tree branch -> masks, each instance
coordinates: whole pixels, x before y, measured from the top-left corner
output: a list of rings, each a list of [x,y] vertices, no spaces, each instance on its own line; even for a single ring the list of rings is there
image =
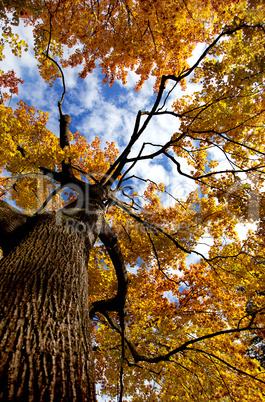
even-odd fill
[[[144,221],[144,220],[132,212],[131,212],[129,208],[125,207],[117,198],[112,196],[111,198],[114,202],[115,203],[126,212],[140,223],[145,227],[147,227],[152,231],[155,233],[159,232],[161,233],[170,239],[176,246],[176,247],[189,254],[193,251],[187,249],[181,245],[169,234],[157,226],[152,223]],[[200,253],[194,251],[197,255],[198,254],[203,257]]]
[[[196,348],[188,348],[188,350],[193,350],[201,353],[211,357],[215,359],[224,364],[231,369],[239,373],[249,377],[264,384],[265,384],[265,381],[262,380],[244,371],[232,365],[223,359],[218,356],[214,355],[213,353],[207,352],[203,350]]]
[[[133,133],[129,142],[129,143],[120,156],[114,163],[103,178],[101,182],[103,184],[107,178],[108,180],[105,186],[111,186],[112,184],[120,174],[123,168],[126,163],[126,159],[131,150],[131,149],[134,144],[145,130],[156,111],[158,107],[163,94],[165,88],[165,84],[168,78],[168,77],[163,75],[161,81],[158,93],[157,98],[151,110],[143,124],[141,128],[139,129],[141,115],[144,114],[140,111],[138,112]],[[179,82],[181,80],[175,79]],[[114,172],[111,176],[111,174],[114,170]]]
[[[169,277],[168,276],[162,269],[160,263],[156,248],[155,247],[154,243],[152,239],[151,235],[146,227],[145,226],[145,230],[151,243],[154,253],[156,258],[159,271],[164,275],[166,279],[178,285],[182,282],[181,281],[177,282]]]
[[[122,153],[110,167],[102,179],[100,184],[104,184],[109,188],[121,173],[124,166],[128,161],[127,158],[130,152],[132,147],[139,138],[146,128],[152,118],[156,113],[162,97],[167,81],[171,80],[177,83],[189,76],[197,67],[210,51],[219,41],[223,36],[230,35],[244,28],[255,28],[244,23],[234,28],[230,28],[224,31],[216,37],[216,39],[206,48],[202,54],[198,59],[194,65],[178,76],[172,75],[164,75],[162,76],[157,98],[151,110],[147,115],[147,117],[143,124],[139,130],[141,115],[146,114],[145,112],[138,112],[133,133],[131,139],[126,147]]]
[[[128,285],[128,276],[122,253],[116,235],[105,220],[104,220],[100,235],[99,236],[100,239],[106,247],[115,269],[118,283],[118,290],[116,296],[112,299],[97,301],[93,303],[90,313],[91,318],[98,311],[105,315],[107,311],[117,311],[119,315],[122,351],[121,357],[120,380],[120,389],[119,402],[122,402],[123,390],[123,362],[125,358],[125,307]]]
[[[118,284],[118,289],[117,293],[113,298],[106,300],[95,301],[92,305],[90,315],[92,318],[97,311],[103,313],[106,311],[115,311],[120,314],[124,314],[124,309],[126,300],[128,285],[128,278],[127,271],[125,265],[123,256],[120,248],[116,234],[112,230],[106,221],[104,221],[101,232],[99,236],[100,239],[105,246],[111,259],[114,266],[117,278]]]
[[[251,329],[248,325],[247,327],[241,328],[234,328],[226,330],[219,331],[202,336],[188,341],[184,343],[178,347],[163,355],[161,355],[154,357],[140,356],[142,355],[137,354],[138,356],[136,362],[141,361],[145,361],[151,363],[157,363],[163,361],[167,361],[171,358],[170,357],[182,351],[187,350],[191,350],[188,345],[192,345],[201,342],[205,340],[214,338],[220,336],[225,335],[242,332],[247,331],[255,330],[259,329],[255,327]]]
[[[32,218],[22,213],[18,210],[10,206],[6,201],[0,200],[0,246],[3,252],[4,257],[17,245],[28,232],[29,228],[29,223],[32,219]]]

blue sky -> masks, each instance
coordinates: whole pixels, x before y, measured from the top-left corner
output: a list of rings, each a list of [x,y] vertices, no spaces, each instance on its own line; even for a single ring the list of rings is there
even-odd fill
[[[72,116],[72,122],[69,129],[73,132],[78,130],[90,143],[97,135],[100,139],[103,148],[106,141],[114,141],[117,148],[121,151],[127,143],[132,133],[135,120],[138,110],[150,110],[156,96],[153,91],[155,81],[152,76],[144,85],[140,92],[134,92],[134,87],[139,77],[133,72],[129,72],[127,85],[123,86],[118,80],[111,88],[107,85],[102,85],[103,76],[99,67],[85,79],[78,78],[78,73],[82,69],[77,67],[73,69],[69,68],[64,70],[67,91],[63,105],[63,112]],[[58,120],[59,116],[57,103],[61,96],[62,86],[61,80],[57,79],[52,88],[40,77],[37,67],[37,62],[34,57],[33,50],[33,41],[31,28],[20,26],[16,29],[29,45],[29,51],[23,53],[21,58],[15,57],[10,50],[6,49],[6,58],[3,62],[1,68],[5,70],[13,69],[17,72],[17,76],[24,80],[24,84],[19,86],[19,96],[13,96],[10,105],[15,108],[17,102],[21,99],[29,105],[33,105],[37,109],[50,114],[48,128],[58,136],[59,126]],[[186,185],[186,179],[178,176],[176,169],[173,165],[166,162],[160,158],[154,161],[142,161],[135,166],[133,174],[166,184],[169,191],[173,192],[175,196],[180,188],[182,192]],[[179,121],[171,116],[160,116],[154,118],[146,131],[135,145],[132,155],[136,155],[145,140],[156,144],[164,144],[178,128]],[[182,92],[178,89],[171,97],[169,104]],[[137,191],[144,189],[145,184],[137,181]],[[187,188],[188,193],[194,187],[194,183],[190,182]],[[183,170],[187,169],[187,164],[183,161]],[[173,200],[167,200],[169,204]]]
[[[140,92],[134,92],[134,87],[139,77],[133,72],[129,72],[127,85],[123,86],[118,80],[111,88],[107,85],[102,85],[103,76],[100,69],[96,69],[84,79],[77,77],[81,67],[64,69],[65,81],[67,90],[63,106],[63,113],[71,115],[72,121],[70,128],[71,132],[79,131],[90,143],[97,135],[100,139],[103,148],[106,141],[114,141],[117,148],[121,151],[130,139],[133,129],[136,116],[139,110],[150,110],[155,98],[153,90],[155,80],[152,76],[144,85]],[[17,103],[21,98],[27,104],[50,114],[48,128],[57,136],[59,132],[59,116],[57,104],[61,96],[62,88],[61,79],[57,79],[52,88],[40,77],[33,51],[33,43],[32,28],[20,26],[14,29],[29,44],[29,51],[23,53],[21,58],[15,57],[10,50],[6,48],[6,56],[0,67],[5,71],[12,69],[24,80],[24,84],[19,86],[19,95],[12,98],[10,105],[15,108]],[[179,175],[175,166],[161,157],[154,160],[142,161],[136,164],[131,174],[152,180],[166,185],[166,190],[177,198],[183,198],[197,187],[193,181]],[[179,121],[173,116],[160,116],[153,119],[145,132],[135,145],[132,155],[137,155],[143,142],[149,141],[155,144],[162,144],[169,140],[174,132],[178,129]],[[211,244],[210,236],[201,240],[204,245],[198,245],[197,250],[207,254],[208,248],[207,243]],[[184,93],[177,87],[167,100],[169,105]],[[142,194],[147,184],[141,181],[134,181],[135,190]],[[223,156],[213,155],[221,162],[221,169],[229,168]],[[204,45],[197,47],[191,65],[203,51]],[[164,198],[165,206],[174,205],[174,200],[166,195]],[[182,170],[188,173],[189,169],[184,159],[180,160]],[[245,226],[240,228],[240,235],[244,236],[247,230]],[[188,85],[187,93],[194,92],[194,86]],[[197,258],[193,255],[188,257],[190,263]]]
[[[78,79],[78,73],[82,68],[68,68],[64,70],[67,91],[63,105],[63,112],[72,116],[72,122],[70,128],[72,132],[79,131],[90,142],[98,135],[104,148],[106,141],[114,141],[117,148],[121,151],[129,140],[132,133],[136,116],[138,110],[150,110],[155,98],[153,88],[155,80],[151,77],[144,85],[140,93],[133,90],[138,78],[135,73],[129,72],[127,86],[117,82],[111,88],[107,85],[102,85],[103,76],[98,68],[84,80]],[[33,51],[33,40],[31,28],[19,26],[16,31],[29,43],[29,51],[22,54],[21,58],[16,57],[6,48],[6,57],[0,67],[5,71],[14,69],[19,77],[24,80],[24,84],[19,86],[19,95],[12,98],[10,105],[16,109],[16,104],[21,98],[27,104],[50,114],[48,128],[58,136],[59,130],[59,116],[57,104],[62,92],[61,80],[57,79],[52,88],[40,77]],[[177,198],[182,198],[195,189],[195,183],[178,174],[175,166],[160,158],[153,161],[140,161],[131,173],[144,178],[148,178],[156,182],[165,184],[167,191]],[[137,154],[144,141],[149,141],[155,144],[164,144],[178,128],[179,121],[174,117],[162,116],[158,118],[154,118],[147,130],[136,144],[133,155]],[[206,235],[195,249],[206,255],[212,242],[211,235]],[[138,193],[143,193],[146,184],[140,181],[134,181],[135,189]],[[244,238],[248,229],[251,225],[240,225],[239,230],[240,237]],[[169,98],[169,104],[183,93],[177,88]],[[174,205],[174,199],[165,196],[165,205]],[[197,256],[191,255],[186,258],[188,263],[197,261]],[[181,159],[182,171],[188,171],[187,163]],[[214,155],[221,161],[221,170],[226,168],[225,161],[220,159],[220,155]],[[190,85],[187,92],[191,93],[195,88]],[[201,53],[203,47],[198,47],[197,55]]]

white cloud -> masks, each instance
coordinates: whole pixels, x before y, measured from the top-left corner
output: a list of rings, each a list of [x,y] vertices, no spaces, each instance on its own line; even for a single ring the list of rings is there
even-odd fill
[[[208,257],[208,253],[210,249],[210,248],[213,244],[213,240],[212,236],[208,233],[205,233],[199,240],[194,250],[202,255],[206,258]],[[187,266],[188,266],[193,263],[197,263],[201,258],[199,255],[193,252],[187,256],[186,261]]]
[[[255,232],[255,231],[257,228],[257,223],[249,223],[245,222],[247,223],[238,223],[235,228],[238,234],[238,236],[241,241],[245,240],[247,237],[248,232],[251,231]]]
[[[111,88],[101,86],[103,76],[98,68],[83,80],[78,78],[81,67],[64,69],[65,79],[67,90],[63,107],[64,112],[71,115],[73,121],[70,127],[71,131],[79,130],[91,142],[97,134],[100,138],[104,147],[106,141],[114,141],[116,145],[121,151],[131,138],[138,110],[150,110],[156,98],[153,92],[155,80],[153,76],[146,82],[140,92],[135,92],[133,89],[140,77],[134,72],[129,71],[127,83],[124,87],[119,81]],[[58,135],[59,129],[57,104],[62,92],[62,81],[58,78],[53,88],[43,81],[39,74],[33,51],[33,44],[32,29],[19,26],[15,29],[29,44],[29,52],[24,52],[22,58],[15,57],[10,50],[6,49],[6,58],[0,67],[6,70],[13,68],[25,82],[20,88],[20,96],[14,96],[11,105],[15,108],[17,100],[21,99],[41,110],[50,114],[48,128]],[[179,175],[176,166],[164,157],[160,156],[152,160],[143,160],[136,164],[130,173],[160,183],[164,183],[168,192],[176,198],[184,198],[197,187],[194,181]],[[164,144],[179,129],[179,119],[172,116],[164,115],[153,118],[142,136],[135,144],[129,157],[138,155],[143,143],[148,142],[158,145]],[[220,164],[216,169],[226,170],[232,168],[222,152],[215,148],[211,150],[210,156],[218,160]],[[184,95],[179,86],[169,96],[168,101],[169,105],[179,96]],[[203,50],[204,46],[199,44],[190,60],[190,64],[194,63]],[[187,160],[175,157],[181,164],[182,171],[188,173],[190,169]],[[147,184],[143,182],[134,180],[135,187],[139,193],[143,193]],[[145,149],[143,154],[153,153],[160,148],[149,145]],[[168,196],[164,198],[165,206],[174,204],[174,200]],[[194,86],[188,86],[186,93],[192,93]],[[141,125],[146,120],[146,114],[141,119]],[[172,87],[168,84],[168,90]]]

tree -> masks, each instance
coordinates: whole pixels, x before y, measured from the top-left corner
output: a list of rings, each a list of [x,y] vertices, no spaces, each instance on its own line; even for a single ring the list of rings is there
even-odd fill
[[[34,27],[35,52],[42,77],[52,85],[56,78],[62,79],[63,91],[58,103],[60,133],[59,138],[46,128],[48,116],[21,101],[15,111],[5,103],[0,104],[1,122],[1,197],[9,196],[9,202],[0,200],[0,243],[3,253],[1,261],[1,400],[51,400],[96,401],[95,382],[100,383],[103,392],[113,399],[139,401],[206,400],[260,401],[265,393],[265,377],[258,359],[253,359],[249,349],[253,339],[264,339],[264,151],[263,147],[264,115],[264,6],[260,1],[205,2],[171,1],[50,1],[29,0],[25,2],[3,0],[0,6],[1,17],[4,22],[2,45],[12,44],[14,51],[25,45],[12,31],[12,26],[22,20]],[[120,79],[125,83],[128,70],[135,70],[140,77],[138,91],[151,74],[156,77],[156,98],[150,111],[139,111],[127,144],[119,156],[114,144],[110,142],[102,151],[98,137],[89,145],[81,134],[69,132],[71,117],[62,111],[66,88],[62,67],[83,65],[82,78],[96,67],[97,61],[105,76],[104,82]],[[182,199],[175,198],[173,207],[163,205],[165,185],[134,175],[135,164],[163,157],[184,178],[196,184],[196,189]],[[142,142],[138,154],[132,153],[152,120],[169,115],[181,123],[169,141],[159,144]],[[198,88],[191,96],[184,95],[168,106],[168,98],[177,84],[185,89],[187,79]],[[235,226],[239,223],[256,222],[256,228],[240,240]],[[194,64],[188,65],[188,59],[199,43],[205,43],[205,48]],[[198,247],[205,234],[211,235],[212,245],[204,255]],[[147,182],[143,197],[131,187],[137,180]],[[224,156],[230,167],[221,167],[220,155]],[[14,80],[2,82],[13,89]],[[138,268],[127,273],[128,266]],[[67,57],[65,47],[72,50]],[[12,200],[19,209],[11,206]]]

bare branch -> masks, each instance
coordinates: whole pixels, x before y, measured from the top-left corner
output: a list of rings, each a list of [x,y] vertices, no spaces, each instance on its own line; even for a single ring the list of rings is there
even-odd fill
[[[94,302],[91,309],[90,315],[92,318],[97,311],[103,313],[106,311],[116,311],[120,314],[124,314],[124,308],[126,300],[128,285],[128,277],[126,268],[121,250],[118,241],[116,234],[112,230],[105,220],[99,237],[102,242],[105,246],[112,261],[116,273],[118,284],[118,289],[117,293],[113,298],[106,300],[102,300]]]
[[[138,112],[135,125],[134,130],[128,145],[118,159],[114,163],[103,178],[101,182],[103,184],[105,180],[109,178],[108,183],[107,181],[106,186],[110,186],[116,179],[120,174],[123,168],[126,163],[126,159],[131,150],[131,149],[134,144],[145,130],[149,123],[152,118],[157,110],[165,88],[165,84],[168,78],[168,77],[163,75],[161,81],[158,93],[157,98],[153,106],[149,115],[148,115],[141,128],[139,128],[140,123],[140,119],[142,112],[140,111]],[[181,80],[175,77],[175,81],[179,82]],[[110,178],[109,177],[113,171],[114,172]]]

